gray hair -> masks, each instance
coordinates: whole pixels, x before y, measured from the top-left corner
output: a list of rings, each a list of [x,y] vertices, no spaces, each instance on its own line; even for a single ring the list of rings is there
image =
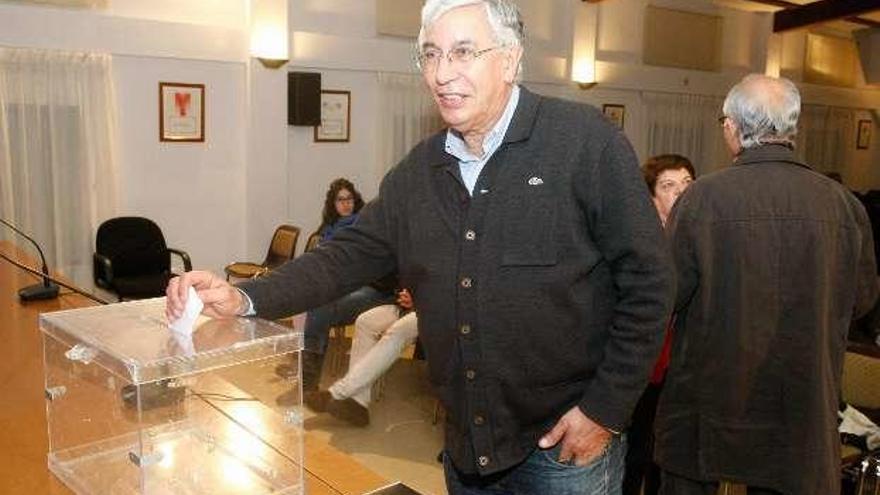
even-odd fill
[[[423,43],[427,28],[443,15],[453,9],[466,6],[483,4],[486,8],[487,18],[497,43],[507,47],[523,47],[525,39],[524,25],[517,5],[510,0],[426,0],[421,13],[421,26],[418,38],[418,49]],[[521,79],[522,67],[521,58],[517,71],[517,79]]]
[[[766,144],[778,143],[794,146],[797,133],[797,122],[800,114],[801,100],[797,87],[787,78],[775,78],[759,74],[750,74],[732,88],[725,99],[722,112],[735,123],[738,130],[740,143],[744,150]]]

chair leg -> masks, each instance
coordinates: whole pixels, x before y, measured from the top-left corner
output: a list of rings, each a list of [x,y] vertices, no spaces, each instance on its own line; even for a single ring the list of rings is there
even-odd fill
[[[386,384],[385,380],[386,372],[379,376],[375,382],[373,386],[373,392],[370,399],[374,402],[377,402],[383,398]]]
[[[330,332],[330,343],[327,350],[329,361],[329,366],[334,378],[342,376],[347,372],[347,362],[348,350],[346,346],[346,332],[348,325],[339,325],[341,326],[331,327]]]
[[[438,424],[439,419],[442,409],[441,402],[437,399],[435,399],[433,415],[432,424],[434,425]]]

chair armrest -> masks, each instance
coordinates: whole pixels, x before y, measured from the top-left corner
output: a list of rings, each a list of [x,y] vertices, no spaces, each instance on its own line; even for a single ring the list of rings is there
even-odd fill
[[[182,260],[184,264],[184,271],[188,272],[192,270],[192,265],[190,256],[184,251],[173,248],[167,248],[169,252],[178,255]]]
[[[880,359],[880,346],[875,345],[866,343],[856,342],[851,342],[851,341],[847,343],[847,351],[872,357]]]
[[[95,283],[103,288],[111,288],[114,277],[112,263],[108,257],[94,252],[93,257],[93,266]]]

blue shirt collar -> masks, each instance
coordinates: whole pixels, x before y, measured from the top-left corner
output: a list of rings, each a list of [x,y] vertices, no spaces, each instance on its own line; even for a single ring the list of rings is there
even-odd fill
[[[446,152],[458,159],[460,162],[487,161],[492,155],[499,148],[508,129],[518,103],[520,94],[520,89],[518,85],[514,85],[504,111],[499,119],[487,135],[485,136],[482,144],[484,153],[482,157],[475,156],[469,150],[464,140],[455,132],[451,129],[447,130],[445,146]]]

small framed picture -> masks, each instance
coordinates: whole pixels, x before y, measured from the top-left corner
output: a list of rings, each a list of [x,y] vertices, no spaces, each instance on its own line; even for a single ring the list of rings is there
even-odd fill
[[[603,114],[614,124],[620,129],[624,129],[625,106],[616,104],[604,104],[602,108]]]
[[[858,120],[857,131],[856,149],[868,149],[870,146],[872,129],[873,125],[871,120]]]
[[[350,122],[351,100],[350,91],[334,90],[321,90],[321,125],[314,127],[314,142],[348,142],[350,139]]]
[[[180,142],[205,142],[205,85],[167,82],[159,82],[159,135],[160,141]]]

